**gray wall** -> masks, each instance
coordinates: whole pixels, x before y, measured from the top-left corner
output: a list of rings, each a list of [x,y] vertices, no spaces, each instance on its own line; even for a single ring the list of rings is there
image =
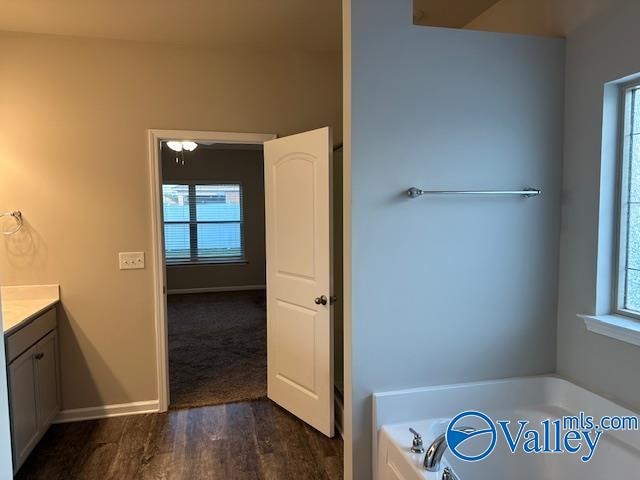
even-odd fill
[[[562,153],[564,44],[563,40],[412,26],[412,0],[352,0],[351,174],[352,216],[352,344],[354,479],[371,478],[371,392],[393,389],[551,372],[555,371],[560,184]],[[541,198],[437,198],[407,199],[403,192],[412,185],[425,188],[518,188],[529,184],[545,191]]]
[[[163,182],[198,181],[223,181],[227,182],[238,181],[243,184],[244,204],[244,216],[246,263],[200,265],[194,266],[167,266],[167,282],[168,290],[198,289],[207,288],[265,285],[265,234],[264,205],[264,167],[262,150],[237,150],[201,147],[186,155],[185,166],[175,163],[175,152],[164,146],[162,150]]]
[[[606,90],[608,98],[612,92],[612,109],[602,110],[606,83],[640,72],[640,57],[636,51],[640,41],[638,22],[640,15],[640,1],[615,1],[611,8],[570,34],[567,41],[566,96],[566,124],[561,242],[560,287],[558,322],[558,372],[596,392],[635,408],[640,409],[640,384],[637,379],[640,362],[640,348],[589,332],[575,314],[610,313],[615,198],[615,136],[611,139],[611,132],[615,130],[615,91]],[[603,116],[612,117],[612,128],[604,128],[606,140],[603,144]]]

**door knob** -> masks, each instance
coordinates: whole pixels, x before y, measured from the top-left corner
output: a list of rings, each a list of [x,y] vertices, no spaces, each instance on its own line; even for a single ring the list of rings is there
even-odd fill
[[[327,297],[324,295],[321,296],[316,298],[315,299],[314,301],[316,305],[327,305],[328,301]]]

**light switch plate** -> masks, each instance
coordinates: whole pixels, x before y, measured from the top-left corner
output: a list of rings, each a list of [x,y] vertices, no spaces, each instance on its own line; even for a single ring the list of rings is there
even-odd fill
[[[145,257],[144,252],[119,252],[119,264],[120,270],[137,269],[145,269]]]

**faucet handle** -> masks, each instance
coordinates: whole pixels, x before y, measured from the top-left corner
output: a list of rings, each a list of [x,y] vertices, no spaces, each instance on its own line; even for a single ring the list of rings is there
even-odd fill
[[[443,472],[442,480],[458,480],[458,478],[449,467],[446,467]]]
[[[412,428],[408,430],[414,435],[413,442],[411,449],[411,452],[420,454],[425,452],[423,444],[422,437],[419,433]]]

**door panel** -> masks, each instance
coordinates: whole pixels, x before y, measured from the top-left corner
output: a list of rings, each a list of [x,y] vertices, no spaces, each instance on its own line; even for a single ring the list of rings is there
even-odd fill
[[[307,348],[315,345],[316,312],[312,310],[278,300],[277,300],[273,319],[275,324],[275,338],[278,342],[273,352],[276,369],[279,380],[285,380],[305,393],[317,399],[316,389],[314,348]],[[291,362],[292,357],[297,361]]]
[[[330,127],[265,142],[265,172],[267,263],[268,397],[328,436],[334,436],[333,399],[333,321],[331,304],[316,304],[315,299],[322,297],[329,299],[332,293],[331,176],[332,140]]]
[[[278,233],[275,237],[275,249],[278,260],[278,274],[306,278],[310,280],[315,280],[315,238],[314,185],[315,181],[314,168],[314,158],[298,152],[280,159],[275,163],[272,170],[273,180],[272,184],[277,187],[275,194],[274,216],[276,223],[274,231]]]
[[[38,392],[38,415],[40,428],[41,432],[45,432],[59,412],[59,406],[57,348],[57,341],[56,332],[53,331],[40,341],[36,346],[36,365]]]
[[[14,465],[16,469],[20,467],[39,438],[39,424],[37,414],[37,394],[35,348],[31,348],[15,359],[9,366],[9,372],[11,423],[13,442]]]

